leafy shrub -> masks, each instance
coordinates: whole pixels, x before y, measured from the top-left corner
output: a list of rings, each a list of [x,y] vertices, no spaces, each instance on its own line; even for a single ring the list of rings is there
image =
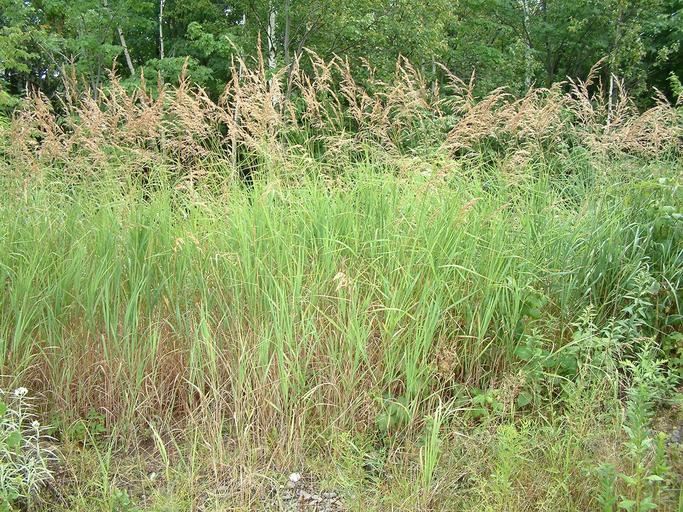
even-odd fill
[[[13,511],[18,504],[29,504],[39,499],[39,494],[46,484],[54,478],[50,466],[55,457],[54,451],[48,444],[49,439],[45,434],[46,427],[40,425],[33,412],[33,405],[27,394],[26,388],[21,387],[8,394],[0,389],[0,512]]]
[[[617,478],[624,483],[625,487],[618,500],[614,488],[605,487],[601,501],[604,510],[613,510],[612,505],[617,504],[619,509],[631,512],[644,512],[659,508],[660,494],[665,484],[669,471],[664,446],[665,434],[653,435],[649,427],[657,402],[671,395],[677,379],[666,370],[665,361],[657,358],[657,349],[650,340],[646,339],[635,361],[625,361],[624,365],[631,380],[631,384],[627,392],[626,414],[623,428],[626,434],[626,441],[624,447],[624,455],[630,466],[624,471],[617,472],[611,465],[602,465],[598,471],[603,477],[609,475],[608,480]]]

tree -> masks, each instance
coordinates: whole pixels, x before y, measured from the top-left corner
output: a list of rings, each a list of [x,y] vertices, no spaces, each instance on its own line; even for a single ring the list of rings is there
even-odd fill
[[[58,52],[61,45],[61,39],[44,24],[44,13],[30,3],[19,0],[0,0],[0,88],[6,91],[0,99],[0,107],[14,105],[11,95],[18,96],[33,87],[45,88],[49,89],[58,64],[53,60],[45,57],[50,54]]]
[[[174,81],[186,63],[191,77],[217,96],[230,78],[233,56],[255,57],[260,39],[269,68],[290,71],[308,47],[327,60],[334,55],[347,56],[354,72],[363,77],[362,59],[369,58],[380,79],[393,74],[397,57],[404,56],[431,78],[440,75],[434,63],[442,60],[453,73],[466,78],[476,70],[478,93],[504,85],[514,92],[521,92],[532,83],[546,86],[567,76],[584,76],[596,61],[607,58],[602,79],[606,84],[613,73],[646,98],[649,84],[668,89],[669,76],[683,67],[681,0],[505,0],[349,0],[342,2],[317,0],[65,0],[0,0],[0,87],[11,96],[20,96],[27,88],[38,87],[49,94],[59,91],[64,66],[72,66],[94,94],[107,83],[107,70],[120,60],[119,71],[134,83],[140,74],[160,74],[164,80]]]

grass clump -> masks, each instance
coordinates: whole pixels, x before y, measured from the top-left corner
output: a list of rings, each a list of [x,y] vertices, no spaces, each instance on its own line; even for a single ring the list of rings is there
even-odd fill
[[[96,188],[51,186],[33,188],[0,211],[3,242],[2,266],[6,287],[2,299],[2,361],[12,382],[26,383],[44,395],[65,442],[89,446],[107,468],[103,483],[130,473],[115,466],[150,457],[157,481],[140,472],[136,485],[194,503],[211,482],[245,482],[227,485],[230,499],[243,503],[268,495],[268,480],[257,480],[263,471],[286,474],[304,468],[342,489],[361,489],[369,477],[378,491],[393,478],[421,483],[390,490],[418,508],[458,496],[464,508],[486,496],[492,511],[521,497],[519,474],[544,467],[552,457],[559,481],[539,491],[540,508],[561,498],[577,510],[597,502],[597,490],[570,460],[601,467],[601,459],[584,446],[583,436],[597,436],[597,443],[621,436],[620,391],[634,371],[623,370],[623,360],[642,368],[637,356],[642,335],[660,341],[677,330],[660,316],[676,312],[681,276],[681,244],[661,244],[659,211],[635,199],[643,186],[654,203],[670,192],[657,176],[622,179],[575,193],[540,168],[538,177],[512,187],[494,183],[496,178],[377,176],[363,169],[334,183],[312,178],[285,185],[280,180],[258,181],[250,191],[237,184],[221,191],[197,189],[191,194],[165,186],[143,199],[140,192],[112,182]],[[130,459],[105,456],[113,437]],[[97,485],[104,504],[122,483]],[[603,405],[589,425],[573,425],[594,414],[592,399]],[[596,368],[605,373],[591,381],[581,377]],[[578,496],[564,494],[579,481]],[[324,461],[326,452],[345,460]],[[452,477],[461,487],[446,487]],[[669,361],[660,371],[675,370]],[[477,468],[477,458],[490,466]]]

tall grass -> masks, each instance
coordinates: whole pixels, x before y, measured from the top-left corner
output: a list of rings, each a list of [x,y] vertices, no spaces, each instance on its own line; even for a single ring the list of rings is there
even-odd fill
[[[252,191],[233,184],[221,192],[195,191],[194,196],[165,186],[144,201],[141,191],[112,183],[89,187],[38,187],[0,207],[1,268],[4,290],[0,298],[0,366],[9,379],[45,392],[55,409],[77,419],[92,409],[105,411],[108,423],[129,426],[191,418],[224,423],[221,428],[251,440],[265,439],[274,427],[284,447],[308,428],[370,429],[383,404],[379,397],[403,398],[412,418],[457,384],[484,387],[508,369],[521,336],[541,313],[529,314],[528,303],[541,299],[545,329],[561,344],[575,318],[590,304],[597,304],[600,318],[610,318],[619,311],[633,277],[654,247],[653,235],[635,224],[638,207],[627,206],[620,183],[569,199],[545,169],[538,178],[514,187],[453,176],[438,179],[377,176],[362,167],[335,184],[313,179],[284,187],[276,180],[257,182]],[[681,246],[667,254],[668,279],[680,280]]]
[[[361,80],[351,75],[349,63],[337,57],[326,62],[312,52],[295,63],[289,73],[266,74],[262,61],[234,63],[231,79],[220,98],[211,98],[184,73],[177,87],[161,83],[151,87],[142,76],[140,86],[124,86],[112,71],[111,83],[94,97],[87,87],[82,92],[76,77],[66,77],[64,94],[50,99],[35,91],[10,123],[8,153],[14,161],[12,173],[32,183],[50,169],[58,169],[64,178],[98,177],[115,169],[122,176],[138,175],[141,167],[168,166],[190,186],[200,180],[238,178],[238,167],[247,163],[264,171],[285,170],[287,176],[298,174],[307,162],[316,161],[316,172],[334,176],[356,161],[366,161],[369,154],[382,166],[413,167],[417,162],[397,157],[437,156],[446,167],[433,172],[448,172],[448,157],[495,162],[513,179],[540,155],[570,158],[578,148],[589,154],[591,159],[603,159],[626,154],[660,158],[681,152],[681,100],[672,105],[660,94],[654,91],[654,107],[640,113],[617,79],[617,93],[609,107],[600,79],[600,62],[584,80],[560,81],[548,89],[531,89],[519,99],[498,88],[480,99],[474,96],[474,77],[465,82],[443,67],[440,80],[429,84],[418,70],[401,58],[392,81],[378,81],[368,67],[368,76]]]

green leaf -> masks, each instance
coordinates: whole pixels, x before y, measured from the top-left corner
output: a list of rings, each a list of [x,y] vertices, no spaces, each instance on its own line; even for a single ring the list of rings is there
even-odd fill
[[[632,500],[622,500],[619,504],[619,508],[629,511],[634,510],[635,506],[637,505],[636,501]]]
[[[531,308],[527,311],[527,315],[531,318],[535,320],[536,320],[540,319],[541,315],[541,313],[539,309],[535,307]]]
[[[19,431],[15,431],[11,433],[10,433],[8,437],[6,439],[6,443],[9,449],[16,449],[21,445],[22,437],[20,432]]]
[[[385,412],[381,412],[383,413],[378,414],[375,421],[379,430],[384,433],[388,433],[390,426],[390,416]]]
[[[516,403],[518,407],[522,408],[526,406],[532,402],[532,396],[529,392],[523,391],[517,396]]]
[[[514,353],[517,358],[524,361],[528,361],[532,360],[535,352],[533,349],[526,346],[520,346],[515,349]]]
[[[621,479],[625,481],[627,484],[631,486],[636,484],[636,480],[634,477],[624,474],[620,474],[622,475],[619,475]]]
[[[658,506],[656,503],[654,503],[651,496],[647,496],[640,502],[639,507],[639,511],[657,510]]]
[[[469,411],[469,414],[471,418],[476,419],[488,416],[489,412],[486,408],[480,407],[475,407]]]

